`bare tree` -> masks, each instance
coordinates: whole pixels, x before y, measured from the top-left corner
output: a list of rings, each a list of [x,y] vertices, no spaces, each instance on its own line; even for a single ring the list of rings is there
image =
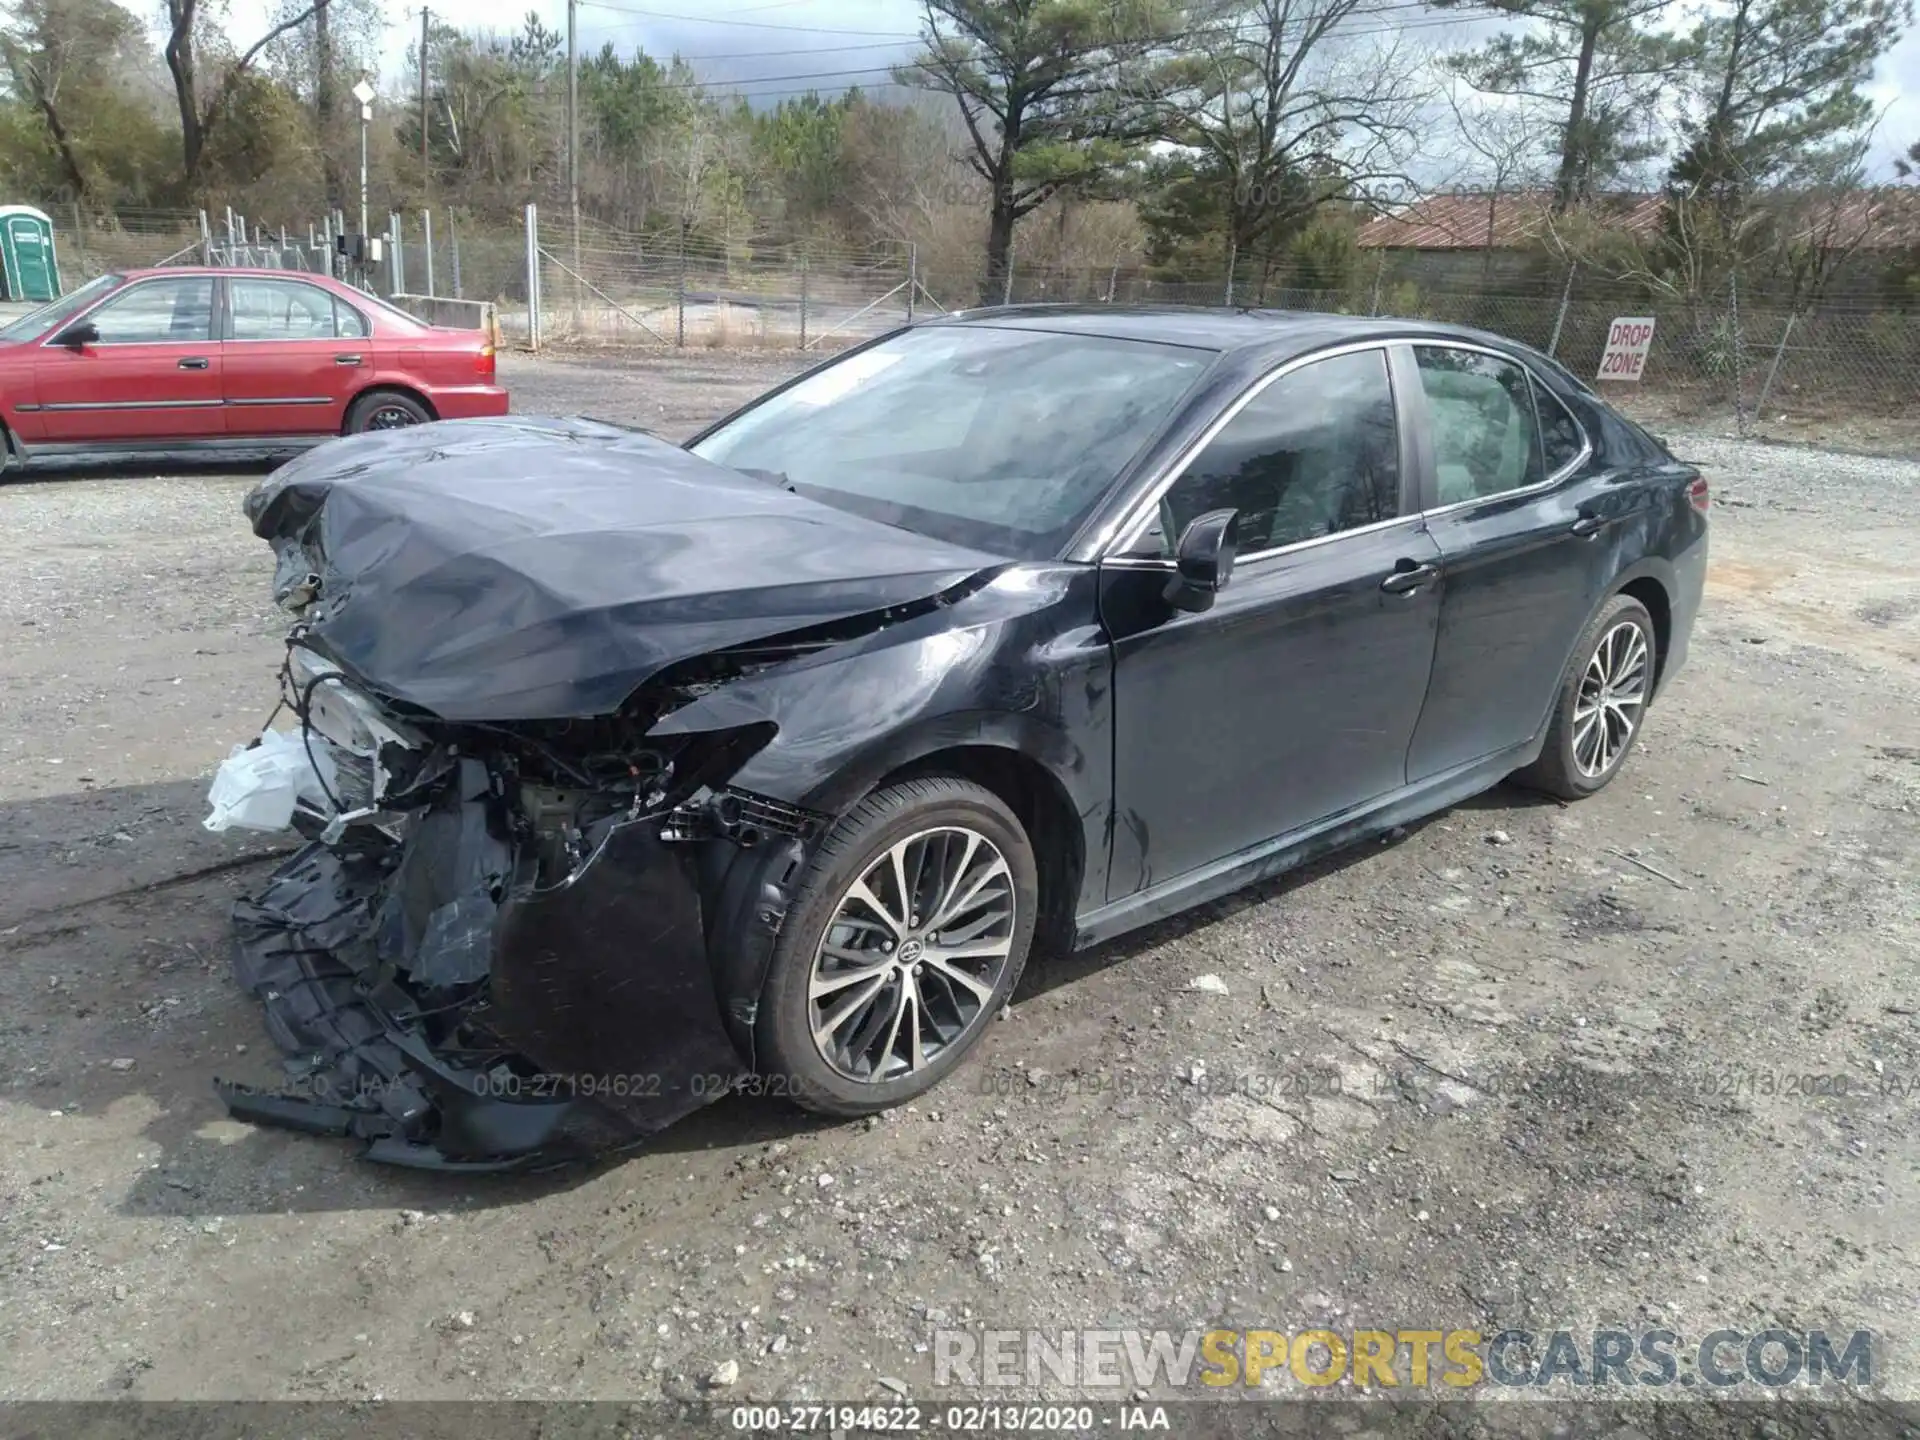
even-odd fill
[[[1381,39],[1377,27],[1353,24],[1382,9],[1386,0],[1217,0],[1190,39],[1190,52],[1170,66],[1171,79],[1161,109],[1164,134],[1179,150],[1169,202],[1185,209],[1190,232],[1215,223],[1226,237],[1228,267],[1257,252],[1264,277],[1278,248],[1328,202],[1361,197],[1384,182],[1412,188],[1407,166],[1418,149],[1422,56],[1401,37]]]
[[[323,0],[294,8],[222,69],[210,99],[202,100],[198,70],[196,23],[201,17],[200,0],[166,0],[168,34],[163,53],[173,83],[180,120],[184,181],[190,187],[199,179],[208,141],[225,114],[236,88],[260,55],[272,42],[313,18]]]
[[[1455,178],[1455,184],[1470,186],[1485,196],[1485,229],[1476,239],[1484,251],[1483,281],[1491,276],[1501,202],[1530,191],[1542,176],[1551,138],[1537,109],[1524,102],[1505,100],[1477,93],[1457,79],[1450,79],[1442,92],[1459,139],[1473,158]]]

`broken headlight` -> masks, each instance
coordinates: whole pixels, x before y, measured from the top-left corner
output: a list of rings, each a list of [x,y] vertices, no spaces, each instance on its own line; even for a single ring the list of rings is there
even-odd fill
[[[325,817],[327,842],[337,840],[344,826],[367,820],[388,829],[390,803],[422,779],[422,768],[433,748],[427,737],[411,725],[390,716],[337,666],[313,650],[297,644],[289,647],[287,669],[294,708],[301,720],[308,743],[324,748],[335,815]]]

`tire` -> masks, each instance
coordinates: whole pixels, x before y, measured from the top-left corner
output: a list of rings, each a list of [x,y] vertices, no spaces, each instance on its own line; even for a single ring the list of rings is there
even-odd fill
[[[877,1113],[925,1094],[962,1063],[1017,987],[1031,947],[1038,907],[1038,870],[1029,839],[1016,817],[996,795],[975,783],[948,776],[927,776],[890,785],[864,798],[824,837],[800,884],[775,946],[754,1029],[765,1087],[816,1113],[849,1117]],[[898,924],[899,890],[892,859],[898,848],[909,889],[923,901]],[[951,939],[938,943],[943,890]],[[822,994],[813,994],[817,966]],[[874,905],[853,893],[863,887]],[[817,1024],[829,1039],[816,1042]]]
[[[1514,775],[1516,783],[1568,800],[1582,799],[1604,788],[1618,774],[1638,737],[1651,699],[1658,658],[1657,639],[1651,615],[1640,602],[1624,594],[1609,598],[1578,639],[1557,694],[1542,753],[1534,763]],[[1637,694],[1631,703],[1603,704],[1590,724],[1586,711],[1592,698],[1605,693],[1623,701]]]
[[[431,422],[434,417],[421,401],[403,392],[392,390],[372,390],[358,397],[349,408],[346,416],[345,433],[358,434],[371,430],[395,428]]]

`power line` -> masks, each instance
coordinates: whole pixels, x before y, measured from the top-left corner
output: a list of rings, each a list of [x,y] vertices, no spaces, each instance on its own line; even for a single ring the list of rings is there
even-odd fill
[[[887,36],[889,40],[831,46],[807,47],[807,53],[837,53],[847,51],[894,48],[893,42],[925,40],[920,32],[879,31],[741,21],[664,12],[617,4],[607,0],[577,0],[589,8],[621,14],[708,24],[734,25],[809,34]],[[1462,5],[1457,12],[1378,26],[1348,28],[1337,24],[1328,38],[1342,38],[1457,25],[1462,19],[1499,17],[1507,14],[1490,5]],[[1154,43],[1173,44],[1196,38],[1216,38],[1229,35],[1242,39],[1264,36],[1271,27],[1265,20],[1250,18],[1223,25],[1205,25],[1149,39]],[[1430,0],[1394,0],[1384,4],[1356,6],[1351,13],[1356,18],[1374,19],[1390,13],[1429,12],[1434,8]],[[757,58],[789,53],[782,51],[762,51],[677,54],[673,57],[687,62]],[[1315,17],[1284,21],[1282,28],[1311,24]],[[832,78],[834,73],[852,74],[870,73],[870,69],[822,73],[816,78]],[[758,8],[777,8],[786,4],[810,3],[810,0],[780,0],[780,4]],[[813,77],[763,77],[765,80]],[[760,83],[751,81],[714,83]],[[1486,11],[1475,17],[1474,10]]]
[[[749,77],[734,81],[699,80],[674,84],[668,88],[726,90],[736,94],[743,87],[806,79],[831,79],[873,74],[891,74],[900,69],[912,70],[922,68],[911,58],[896,65],[867,67],[802,74]],[[1333,30],[1327,39],[1347,39],[1458,25],[1456,16],[1443,15],[1376,26]],[[1379,9],[1424,10],[1432,8],[1420,0],[1415,3],[1381,7]],[[777,93],[805,94],[806,90],[783,92],[748,93],[745,98],[769,98]]]
[[[591,8],[622,14],[689,23],[819,34],[850,35],[915,40],[920,38],[919,32],[903,32],[796,25],[729,19],[654,10],[620,5],[604,0],[581,0]]]
[[[791,49],[774,50],[762,49],[757,51],[690,54],[675,53],[672,58],[688,62],[756,58],[789,58],[796,53]],[[810,55],[869,50],[901,49],[900,41],[871,41],[837,46],[807,46],[803,53]],[[584,4],[592,4],[594,0],[580,0]]]

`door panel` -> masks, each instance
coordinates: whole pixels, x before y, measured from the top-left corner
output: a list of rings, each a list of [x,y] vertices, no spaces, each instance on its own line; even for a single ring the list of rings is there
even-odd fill
[[[1109,899],[1117,899],[1382,796],[1404,785],[1406,755],[1426,689],[1438,615],[1434,545],[1410,502],[1407,430],[1397,413],[1384,350],[1364,346],[1283,369],[1259,382],[1234,403],[1160,501],[1140,540],[1102,565],[1102,616],[1115,648],[1115,833]],[[1209,609],[1192,614],[1169,603],[1170,558],[1185,524],[1223,507],[1237,512],[1240,563]]]
[[[1417,516],[1403,522],[1241,565],[1205,614],[1177,614],[1141,628],[1143,619],[1165,613],[1166,571],[1104,567],[1102,612],[1116,638],[1115,739],[1116,824],[1109,899],[1116,899],[1401,788],[1433,654],[1439,605],[1432,583],[1397,595],[1380,589],[1389,574],[1440,558]]]
[[[1429,528],[1444,557],[1440,626],[1430,691],[1409,757],[1409,780],[1417,780],[1526,742],[1542,725],[1573,645],[1599,598],[1606,547],[1573,531],[1591,487],[1577,486],[1428,518]]]
[[[238,436],[335,434],[342,428],[347,403],[374,370],[372,343],[350,309],[343,325],[336,318],[336,302],[330,291],[298,280],[229,276],[227,337],[223,344],[227,434]]]
[[[1582,471],[1584,444],[1568,456],[1565,411],[1552,412],[1544,446],[1531,377],[1518,363],[1472,347],[1413,346],[1430,438],[1432,506],[1426,523],[1443,556],[1439,629],[1428,696],[1408,757],[1408,779],[1413,782],[1520,745],[1540,731],[1575,641],[1602,593],[1611,566],[1604,525],[1592,524],[1605,483]],[[1547,475],[1548,456],[1569,476],[1555,480]]]
[[[40,344],[34,361],[36,398],[41,407],[44,440],[51,443],[126,442],[217,437],[223,433],[220,348],[213,340],[213,281],[204,275],[140,281],[121,290],[80,319],[97,327],[99,341],[76,348]]]

